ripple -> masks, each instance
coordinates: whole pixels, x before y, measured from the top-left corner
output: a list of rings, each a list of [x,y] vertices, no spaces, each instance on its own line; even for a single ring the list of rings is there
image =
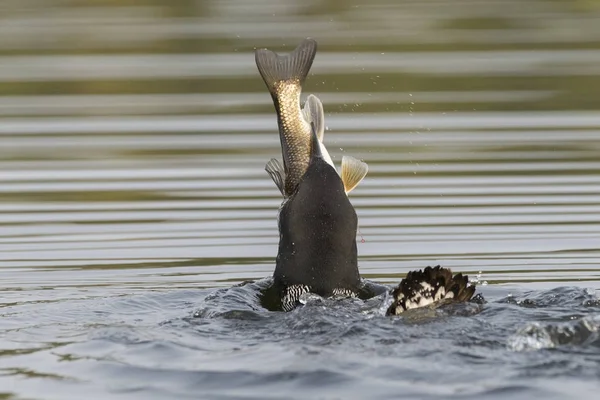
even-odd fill
[[[585,317],[578,320],[567,323],[542,325],[541,323],[533,323],[522,328],[512,337],[509,340],[508,344],[510,348],[516,351],[524,351],[537,350],[569,345],[578,346],[600,346],[600,314],[593,316]]]
[[[598,63],[599,12],[592,4],[519,0],[469,0],[421,2],[301,2],[262,0],[259,7],[245,0],[111,4],[47,0],[24,10],[19,2],[4,2],[0,31],[0,281],[0,397],[41,399],[288,398],[558,399],[598,397],[600,288],[600,195]],[[317,94],[324,102],[328,131],[324,141],[337,165],[344,154],[367,161],[370,174],[350,196],[361,222],[357,243],[362,277],[392,287],[410,270],[440,264],[472,276],[483,298],[476,302],[415,311],[396,318],[385,317],[386,294],[367,300],[312,298],[291,313],[270,312],[260,307],[259,292],[271,282],[278,237],[276,218],[281,196],[264,171],[266,161],[281,154],[271,99],[260,82],[251,54],[257,45],[285,50],[310,31],[321,47],[304,92]]]

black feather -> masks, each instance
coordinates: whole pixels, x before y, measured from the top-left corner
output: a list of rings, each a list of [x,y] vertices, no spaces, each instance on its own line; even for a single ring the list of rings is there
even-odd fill
[[[409,309],[431,304],[438,302],[462,302],[469,301],[475,293],[475,286],[469,285],[468,276],[458,273],[453,276],[451,270],[447,268],[443,268],[439,266],[433,267],[428,266],[423,270],[410,271],[407,275],[392,292],[394,300],[387,311],[386,315],[397,315]]]

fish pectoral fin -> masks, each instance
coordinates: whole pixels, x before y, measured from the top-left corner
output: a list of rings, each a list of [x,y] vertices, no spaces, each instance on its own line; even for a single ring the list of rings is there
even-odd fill
[[[282,81],[297,81],[299,85],[302,85],[308,74],[316,54],[317,48],[317,42],[313,39],[304,39],[290,54],[284,55],[280,55],[268,49],[257,49],[255,52],[255,62],[260,73],[272,96],[277,90],[277,84]]]
[[[346,194],[348,194],[363,180],[366,175],[368,171],[368,165],[364,162],[357,159],[353,157],[344,155],[342,158],[341,175],[342,182],[343,182]]]
[[[269,175],[272,179],[283,196],[285,197],[284,185],[285,179],[285,173],[283,167],[280,162],[276,159],[272,159],[267,162],[265,166],[265,170]]]
[[[325,127],[324,116],[324,111],[322,103],[318,97],[312,94],[308,96],[306,101],[304,105],[303,112],[305,119],[308,123],[314,123],[317,137],[320,142],[323,142],[324,136]]]

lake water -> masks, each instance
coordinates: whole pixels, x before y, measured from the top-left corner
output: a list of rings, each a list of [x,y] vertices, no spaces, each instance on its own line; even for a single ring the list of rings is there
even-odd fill
[[[600,7],[596,1],[375,1],[369,2],[262,0],[139,2],[34,1],[5,3],[0,30],[0,399],[305,399],[403,398],[552,399],[595,399],[600,388],[600,96]],[[410,270],[438,264],[469,274],[486,301],[392,318],[383,317],[385,297],[366,301],[309,299],[305,306],[288,314],[262,310],[256,296],[273,271],[278,239],[276,216],[282,198],[263,169],[268,159],[281,156],[272,103],[254,65],[253,47],[290,50],[305,36],[315,37],[321,46],[304,92],[317,94],[325,104],[327,132],[324,141],[337,164],[344,153],[367,161],[370,174],[350,196],[359,216],[358,253],[362,277],[392,287]]]

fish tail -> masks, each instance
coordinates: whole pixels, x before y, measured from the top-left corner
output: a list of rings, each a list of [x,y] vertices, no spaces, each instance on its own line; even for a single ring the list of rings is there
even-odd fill
[[[293,81],[302,85],[308,74],[316,54],[317,48],[317,42],[309,38],[303,40],[292,52],[286,55],[280,55],[268,49],[258,49],[255,53],[255,58],[256,64],[261,75],[272,96],[276,95],[278,83],[284,81]]]
[[[463,302],[471,300],[475,292],[475,286],[469,284],[467,276],[460,273],[453,275],[450,269],[437,266],[435,267],[427,267],[423,270],[411,271],[407,275],[393,291],[392,294],[394,301],[387,311],[386,315],[397,315],[409,309],[427,306],[436,302],[446,300],[446,301]]]

